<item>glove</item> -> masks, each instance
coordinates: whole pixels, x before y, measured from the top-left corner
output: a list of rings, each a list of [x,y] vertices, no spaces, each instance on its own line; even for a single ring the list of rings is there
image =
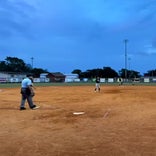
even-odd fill
[[[31,94],[32,97],[35,96],[35,92],[32,91]]]

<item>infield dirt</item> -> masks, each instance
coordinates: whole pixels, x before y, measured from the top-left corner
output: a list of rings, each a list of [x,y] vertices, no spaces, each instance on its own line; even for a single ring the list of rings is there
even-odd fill
[[[19,111],[20,98],[21,100],[20,92],[20,88],[14,88],[10,89],[6,88],[0,89],[0,139],[0,156],[156,156],[156,87],[152,86],[101,86],[101,93],[94,92],[94,86],[52,86],[50,87],[39,87],[35,90],[36,94],[34,98],[35,104],[42,106],[36,110],[30,110],[27,103],[26,105],[27,109],[23,111]],[[79,115],[74,115],[73,112],[85,112]]]

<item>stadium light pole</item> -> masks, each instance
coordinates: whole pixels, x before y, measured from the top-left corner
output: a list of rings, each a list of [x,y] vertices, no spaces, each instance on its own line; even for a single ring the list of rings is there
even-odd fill
[[[34,58],[32,57],[31,56],[32,68],[33,70],[33,62]]]
[[[125,79],[127,82],[127,46],[128,40],[126,39],[125,38],[124,43],[125,57]]]
[[[129,70],[131,70],[131,58],[130,57],[128,58],[129,64]]]

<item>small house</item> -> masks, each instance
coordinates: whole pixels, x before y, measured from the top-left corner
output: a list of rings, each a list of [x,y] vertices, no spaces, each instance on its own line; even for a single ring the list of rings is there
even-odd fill
[[[47,80],[50,82],[65,82],[65,75],[61,74],[63,73],[58,72],[55,72],[51,73],[44,73],[40,74],[40,78],[42,82],[46,82],[44,81]]]

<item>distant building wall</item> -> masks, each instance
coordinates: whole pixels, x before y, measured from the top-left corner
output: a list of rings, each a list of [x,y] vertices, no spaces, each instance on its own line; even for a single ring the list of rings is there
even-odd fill
[[[79,82],[80,81],[79,76],[78,74],[64,74],[65,76],[65,82]]]

